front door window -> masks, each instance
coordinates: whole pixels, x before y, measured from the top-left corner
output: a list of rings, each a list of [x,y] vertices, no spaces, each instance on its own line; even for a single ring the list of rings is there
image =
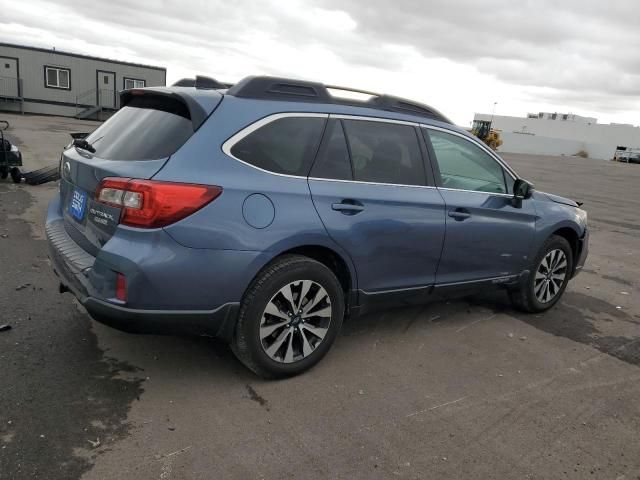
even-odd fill
[[[430,130],[429,135],[435,154],[441,178],[442,187],[446,188],[504,194],[508,192],[504,170],[498,162],[480,148],[469,141],[455,135],[435,130]]]

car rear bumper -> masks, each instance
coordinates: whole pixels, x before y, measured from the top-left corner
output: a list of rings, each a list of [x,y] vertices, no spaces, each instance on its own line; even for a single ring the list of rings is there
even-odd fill
[[[211,311],[181,311],[159,310],[144,310],[130,309],[88,296],[82,303],[94,320],[122,331],[139,334],[195,335],[203,335],[216,337],[229,341],[232,337],[239,304],[231,303],[223,305]]]
[[[115,299],[103,298],[104,288],[100,285],[95,285],[91,280],[96,263],[96,259],[80,247],[66,232],[62,218],[56,218],[55,211],[53,215],[49,215],[46,225],[46,232],[49,254],[53,269],[61,282],[61,292],[68,291],[72,293],[96,321],[126,332],[146,334],[206,335],[228,340],[232,338],[240,303],[228,302],[210,310],[162,309],[148,309],[130,308]]]

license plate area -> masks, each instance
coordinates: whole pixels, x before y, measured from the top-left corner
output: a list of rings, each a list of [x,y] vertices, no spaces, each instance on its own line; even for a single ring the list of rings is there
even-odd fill
[[[68,211],[73,218],[79,222],[83,220],[86,211],[87,205],[87,193],[82,190],[76,187],[72,192],[69,200]]]

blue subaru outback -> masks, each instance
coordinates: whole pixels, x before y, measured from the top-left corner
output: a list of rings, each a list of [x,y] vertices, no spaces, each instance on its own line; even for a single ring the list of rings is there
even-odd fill
[[[171,86],[121,91],[121,110],[84,139],[77,138],[62,154],[60,189],[48,208],[46,231],[51,259],[63,291],[71,291],[95,320],[129,332],[209,335],[228,340],[239,360],[259,375],[272,378],[297,374],[313,366],[329,351],[345,317],[395,305],[409,305],[473,290],[499,287],[505,289],[518,309],[538,313],[553,306],[587,258],[587,213],[571,200],[537,191],[485,145],[428,106],[397,97],[367,93],[368,100],[352,100],[341,89],[317,83],[270,77],[249,77],[230,87],[203,76]]]

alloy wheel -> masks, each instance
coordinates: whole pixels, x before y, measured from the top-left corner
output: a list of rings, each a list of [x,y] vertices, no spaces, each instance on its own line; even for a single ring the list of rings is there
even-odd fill
[[[535,274],[534,283],[534,293],[538,301],[543,304],[548,303],[554,299],[559,293],[566,278],[568,265],[565,253],[560,249],[555,249],[548,252],[541,261]]]
[[[299,280],[290,283],[281,288],[271,299],[267,304],[261,318],[259,333],[263,350],[272,360],[282,363],[291,363],[299,361],[309,356],[322,342],[328,331],[331,320],[332,308],[329,296],[325,289],[319,284],[311,280]]]

